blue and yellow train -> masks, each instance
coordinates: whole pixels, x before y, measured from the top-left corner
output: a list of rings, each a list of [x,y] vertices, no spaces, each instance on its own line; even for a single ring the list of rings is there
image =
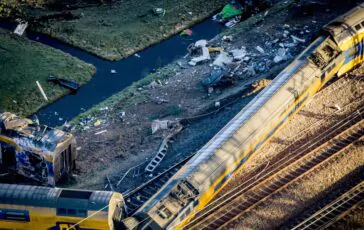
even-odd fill
[[[324,27],[322,34],[273,80],[271,84],[263,90],[219,132],[182,168],[147,202],[132,216],[124,221],[126,227],[130,229],[177,229],[182,228],[193,217],[195,213],[202,209],[238,170],[242,169],[251,156],[257,152],[272,136],[275,132],[283,126],[287,121],[293,115],[312,98],[314,94],[324,86],[326,82],[335,76],[341,76],[353,68],[364,60],[364,4],[361,4],[346,14],[333,21]]]
[[[34,186],[7,184],[0,184],[0,229],[35,230],[83,230],[100,229],[104,230],[111,229],[120,229],[121,220],[125,217],[125,204],[122,195],[118,193],[106,191],[97,191],[75,190]]]

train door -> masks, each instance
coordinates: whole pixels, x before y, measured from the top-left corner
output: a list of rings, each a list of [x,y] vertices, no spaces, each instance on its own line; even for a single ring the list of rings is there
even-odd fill
[[[69,145],[65,150],[61,152],[60,157],[61,170],[60,172],[61,176],[67,176],[67,174],[71,171],[72,159],[71,150],[71,146]]]

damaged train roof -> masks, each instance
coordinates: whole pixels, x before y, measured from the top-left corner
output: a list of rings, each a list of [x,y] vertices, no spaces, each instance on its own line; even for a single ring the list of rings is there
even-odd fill
[[[29,119],[19,117],[14,114],[8,112],[0,113],[0,135],[10,138],[21,148],[25,150],[37,150],[37,152],[45,154],[53,157],[53,152],[56,150],[57,146],[71,139],[73,135],[60,130],[51,128],[47,126],[38,124]]]

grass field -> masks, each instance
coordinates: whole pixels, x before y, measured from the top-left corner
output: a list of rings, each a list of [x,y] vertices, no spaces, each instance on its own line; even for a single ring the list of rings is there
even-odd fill
[[[7,31],[0,29],[0,78],[1,82],[0,87],[0,109],[13,112],[25,116],[29,115],[35,112],[40,108],[54,101],[70,91],[52,83],[45,81],[49,75],[52,75],[75,81],[81,84],[83,84],[90,80],[92,76],[95,72],[95,68],[91,65],[60,51],[30,40],[11,34]],[[45,101],[37,87],[36,82],[38,80],[49,98],[49,102]]]
[[[118,60],[154,44],[206,18],[226,4],[227,0],[211,0],[207,5],[205,0],[187,0],[183,1],[177,0],[127,0],[107,5],[71,10],[72,14],[79,17],[79,19],[69,20],[51,20],[41,26],[36,28],[42,32],[78,47],[108,60]],[[166,10],[164,16],[155,15],[152,10],[158,6]],[[41,11],[37,11],[37,15],[56,13],[45,10]]]

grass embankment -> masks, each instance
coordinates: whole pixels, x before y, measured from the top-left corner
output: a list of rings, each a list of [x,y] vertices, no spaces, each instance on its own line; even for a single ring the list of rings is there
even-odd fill
[[[92,76],[95,72],[95,68],[91,65],[60,51],[22,37],[11,34],[7,31],[0,29],[0,109],[13,112],[23,116],[29,115],[35,112],[40,108],[54,101],[64,95],[68,94],[70,91],[47,81],[48,76],[52,75],[77,82],[83,84],[90,80]],[[36,84],[37,79],[39,81],[47,95],[49,102],[44,100]]]
[[[45,27],[37,27],[36,29],[51,36],[85,50],[98,56],[110,60],[119,60],[156,43],[206,18],[226,4],[227,0],[212,0],[207,2],[204,0],[185,0],[187,1],[173,0],[164,1],[156,0],[130,0],[103,6],[85,8],[73,10],[70,12],[80,19],[68,20],[52,20],[42,24]],[[158,6],[166,10],[164,16],[155,15],[152,10]],[[39,15],[55,13],[47,10],[38,11]]]

